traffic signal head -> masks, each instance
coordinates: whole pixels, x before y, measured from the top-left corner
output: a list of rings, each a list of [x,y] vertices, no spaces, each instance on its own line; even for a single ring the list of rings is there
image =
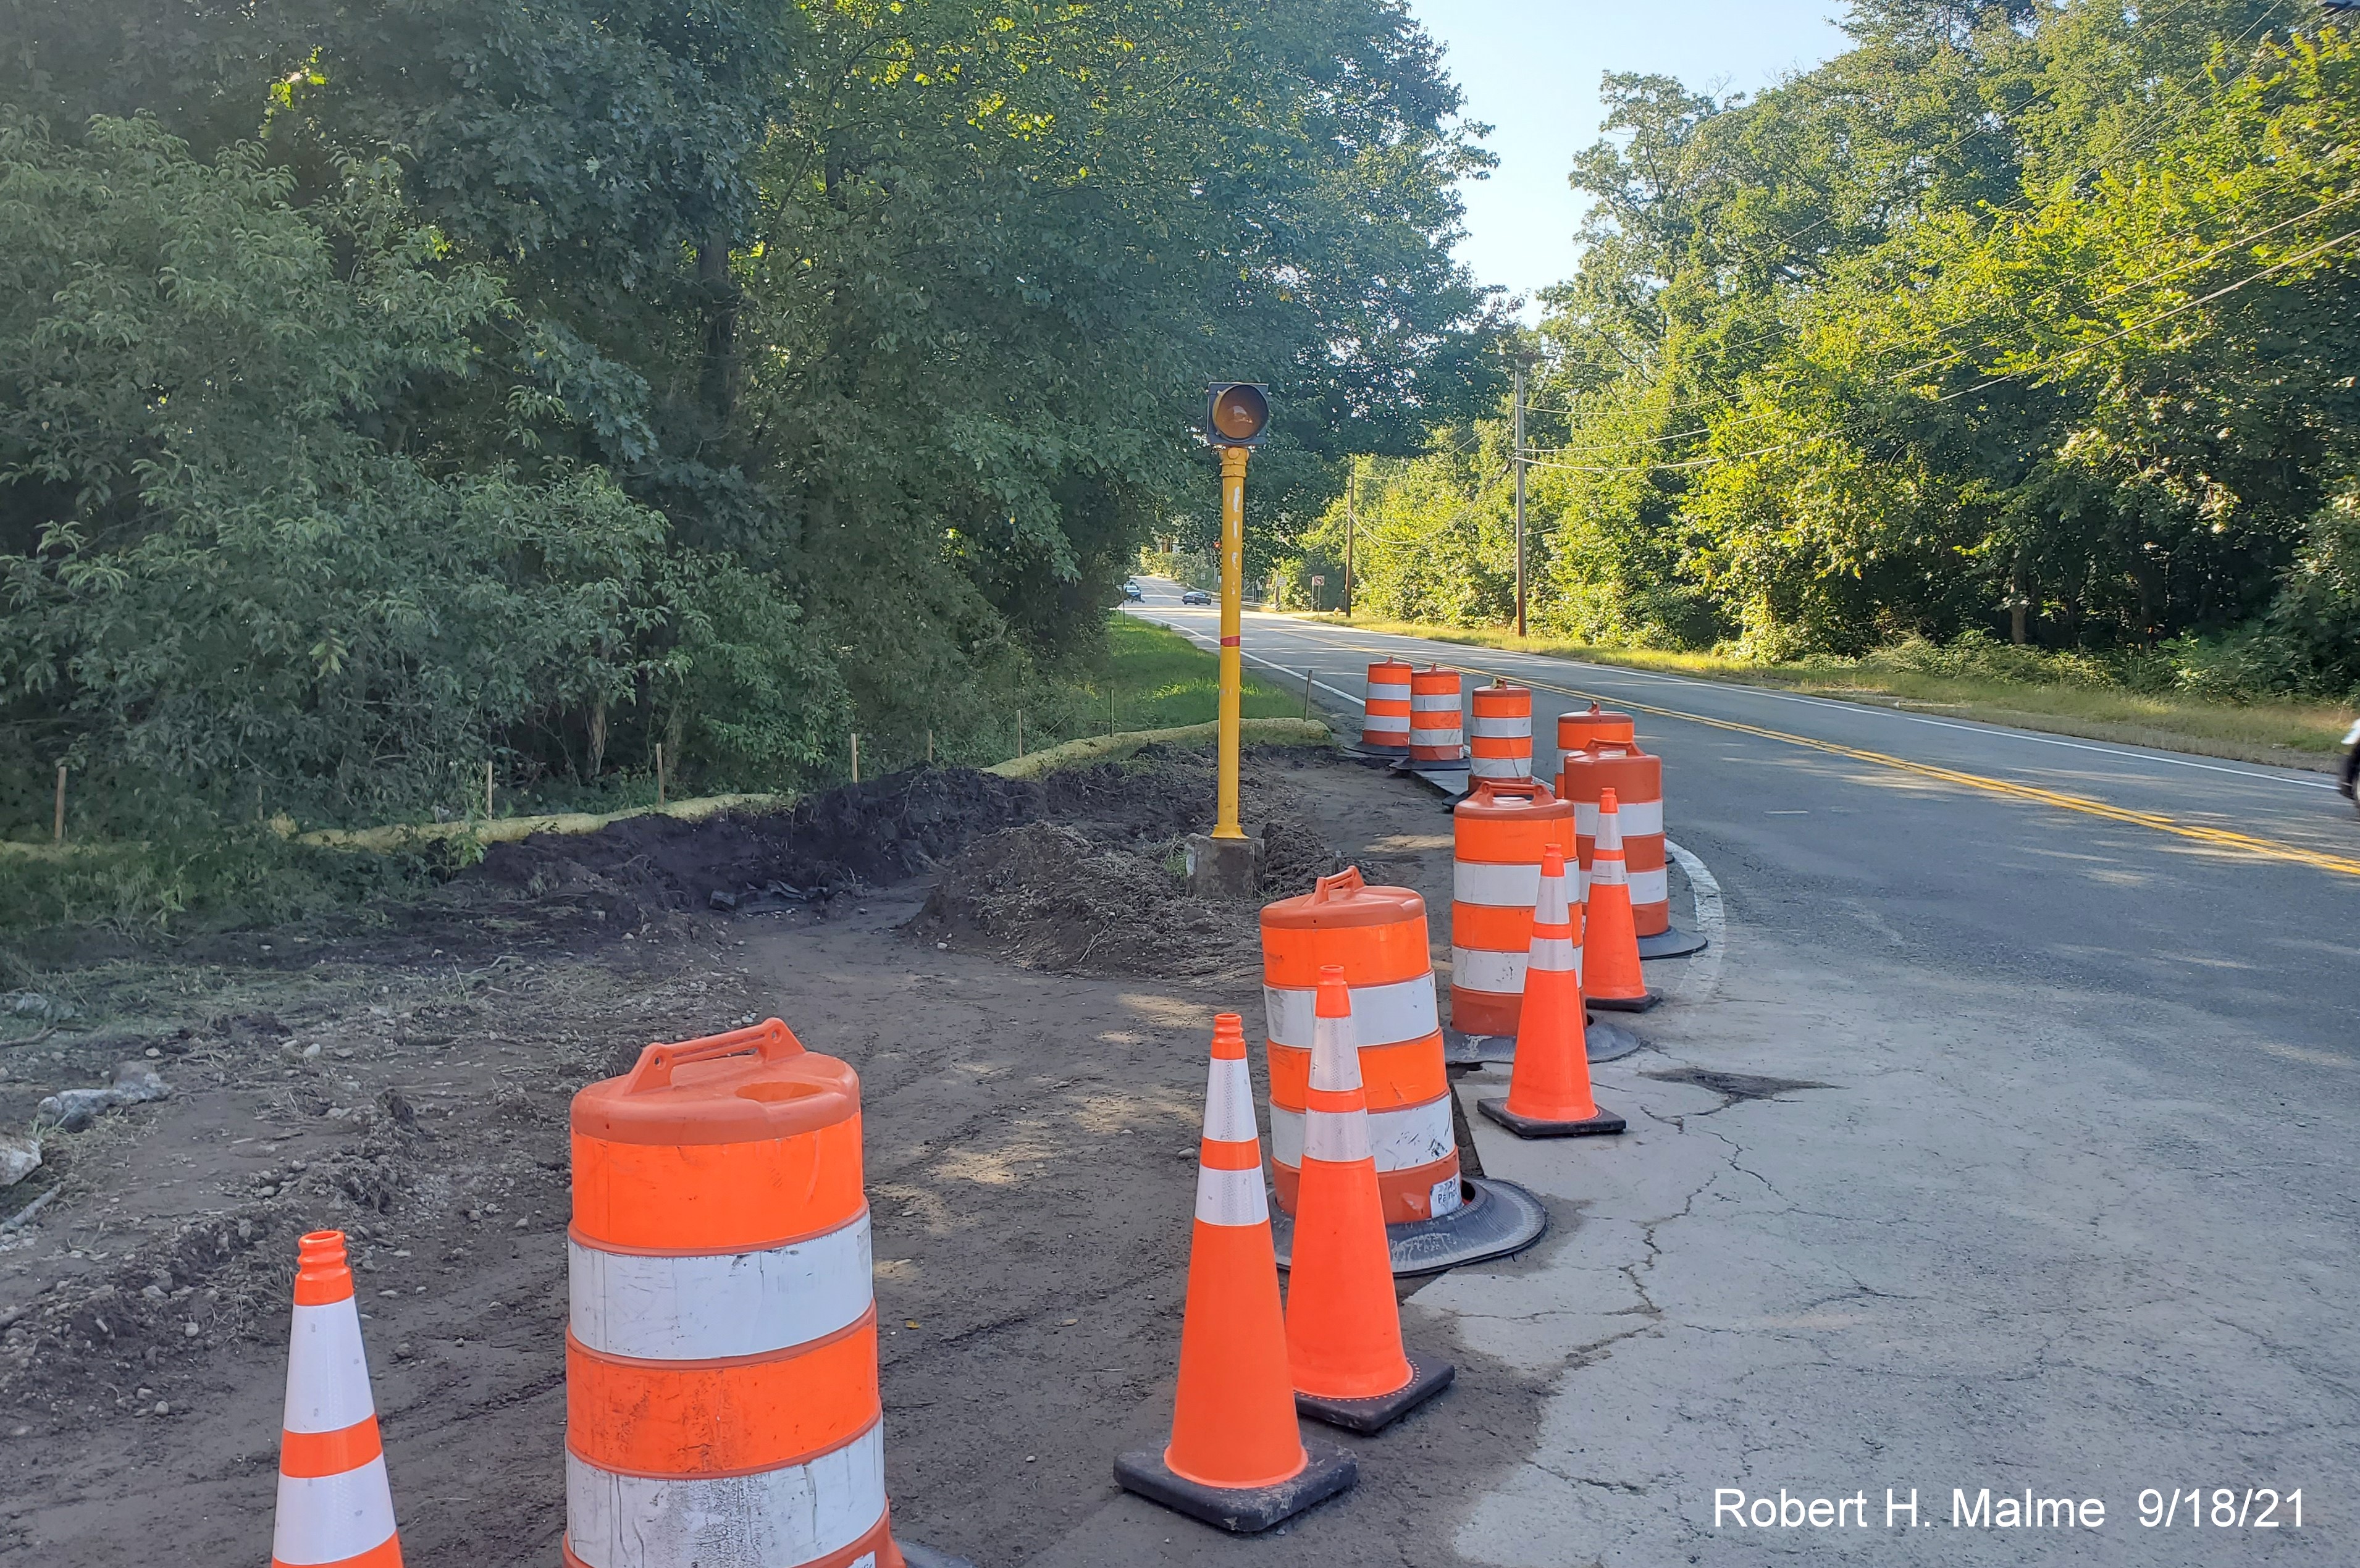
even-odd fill
[[[1271,413],[1265,386],[1240,383],[1210,385],[1207,427],[1207,440],[1216,446],[1251,447],[1262,443]]]

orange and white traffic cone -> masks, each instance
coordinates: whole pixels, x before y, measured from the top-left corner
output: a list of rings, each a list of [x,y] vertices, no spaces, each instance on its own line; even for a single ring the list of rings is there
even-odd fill
[[[1598,1109],[1589,1074],[1581,976],[1582,943],[1577,941],[1563,850],[1552,844],[1545,849],[1510,1090],[1506,1098],[1480,1100],[1478,1111],[1524,1138],[1622,1133],[1626,1128],[1625,1119]]]
[[[1297,1423],[1258,1132],[1240,1018],[1224,1013],[1216,1018],[1205,1115],[1189,1274],[1171,1441],[1164,1450],[1123,1453],[1113,1466],[1119,1485],[1191,1517],[1240,1534],[1262,1530],[1351,1486],[1357,1479],[1356,1460],[1329,1444],[1305,1444]]]
[[[1585,913],[1582,987],[1590,1007],[1605,1010],[1644,1012],[1662,1001],[1660,995],[1648,989],[1643,978],[1615,791],[1610,788],[1601,790]]]
[[[273,1543],[272,1568],[399,1568],[402,1562],[344,1235],[339,1230],[307,1233],[300,1240]]]
[[[1376,1432],[1445,1388],[1456,1373],[1451,1365],[1404,1355],[1377,1173],[1369,1137],[1367,1104],[1351,1024],[1351,996],[1340,964],[1319,969],[1286,1317],[1288,1352],[1298,1410],[1315,1419],[1365,1433]]]

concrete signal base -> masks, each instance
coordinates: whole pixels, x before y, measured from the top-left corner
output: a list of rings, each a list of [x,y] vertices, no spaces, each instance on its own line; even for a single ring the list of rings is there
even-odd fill
[[[1255,828],[1241,839],[1220,839],[1204,833],[1188,835],[1185,850],[1185,889],[1191,896],[1240,902],[1257,898],[1264,846],[1261,832]]]
[[[1247,1488],[1217,1487],[1190,1480],[1172,1471],[1160,1450],[1141,1450],[1120,1454],[1113,1471],[1119,1486],[1180,1513],[1233,1533],[1247,1534],[1262,1531],[1352,1486],[1359,1477],[1355,1457],[1330,1443],[1306,1440],[1307,1465],[1294,1476],[1268,1486]]]

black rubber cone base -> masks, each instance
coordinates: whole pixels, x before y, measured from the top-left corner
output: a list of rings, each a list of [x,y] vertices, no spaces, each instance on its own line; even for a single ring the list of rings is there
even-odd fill
[[[1169,1468],[1160,1449],[1124,1453],[1114,1461],[1114,1476],[1122,1487],[1191,1518],[1231,1532],[1243,1534],[1262,1531],[1351,1487],[1358,1480],[1357,1460],[1331,1443],[1306,1439],[1306,1468],[1284,1482],[1260,1488],[1229,1488],[1211,1486],[1182,1477]]]
[[[1485,1062],[1512,1062],[1515,1056],[1514,1037],[1501,1035],[1472,1035],[1446,1028],[1444,1031],[1446,1065],[1469,1065]],[[1594,1018],[1588,1023],[1585,1034],[1587,1061],[1592,1064],[1614,1062],[1634,1053],[1644,1046],[1644,1040],[1621,1025]]]
[[[1683,931],[1676,928],[1667,928],[1665,931],[1650,935],[1639,935],[1636,940],[1639,955],[1644,960],[1685,956],[1702,951],[1709,945],[1708,939],[1699,934]]]
[[[1547,1229],[1547,1211],[1532,1192],[1514,1183],[1491,1178],[1461,1178],[1461,1206],[1441,1218],[1386,1227],[1392,1273],[1397,1278],[1418,1277],[1465,1264],[1512,1255],[1534,1244]],[[1273,1203],[1271,1218],[1278,1268],[1290,1269],[1294,1220]]]
[[[1393,1392],[1365,1399],[1334,1399],[1296,1391],[1295,1398],[1299,1415],[1365,1435],[1380,1432],[1413,1409],[1441,1393],[1456,1377],[1453,1365],[1414,1356],[1407,1357],[1411,1370],[1410,1381]]]
[[[1505,1098],[1480,1099],[1477,1108],[1480,1114],[1523,1138],[1563,1138],[1618,1134],[1627,1130],[1624,1118],[1601,1110],[1597,1116],[1580,1120],[1563,1121],[1521,1116],[1507,1109]]]
[[[895,1544],[909,1568],[975,1568],[968,1560],[951,1556],[926,1546],[897,1539]]]
[[[1663,999],[1661,993],[1649,989],[1641,997],[1628,999],[1585,996],[1590,1009],[1628,1013],[1643,1013],[1660,1004]]]

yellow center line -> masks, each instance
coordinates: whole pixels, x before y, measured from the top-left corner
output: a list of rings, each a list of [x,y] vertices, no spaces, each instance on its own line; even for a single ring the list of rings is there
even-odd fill
[[[2002,796],[2146,828],[2226,850],[2360,877],[2360,860],[2311,850],[2284,842],[2180,821],[2157,813],[2136,811],[2084,797],[1956,770],[1828,741],[1532,680],[1519,675],[1511,677],[1535,689],[1786,743]],[[1469,673],[1502,678],[1502,672],[1460,664]],[[1355,651],[1390,653],[1382,648],[1348,645]]]

